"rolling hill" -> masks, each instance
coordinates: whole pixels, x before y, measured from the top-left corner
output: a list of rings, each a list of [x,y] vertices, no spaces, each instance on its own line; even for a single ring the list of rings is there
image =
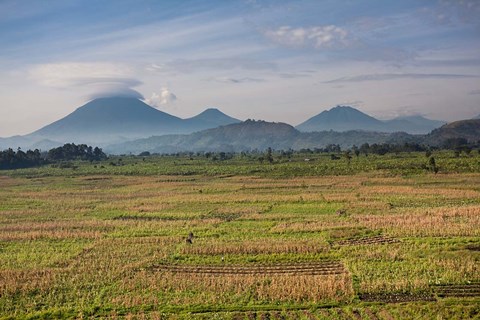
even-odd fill
[[[105,152],[116,154],[125,154],[130,153],[137,154],[144,151],[148,151],[152,153],[164,153],[210,151],[236,152],[258,150],[264,150],[270,147],[279,150],[311,148],[321,148],[331,144],[339,144],[343,149],[355,145],[359,146],[364,143],[384,143],[399,139],[396,134],[360,131],[353,131],[337,132],[331,131],[303,133],[288,124],[248,120],[244,122],[206,130],[187,135],[173,135],[152,137],[109,146],[105,148]],[[405,134],[400,142],[406,141],[414,136]]]
[[[464,139],[471,143],[476,143],[480,142],[480,119],[472,119],[468,120],[464,120],[452,122],[432,131],[432,132],[425,136],[424,141],[425,143],[430,145],[439,146],[443,145],[447,141],[453,139]]]

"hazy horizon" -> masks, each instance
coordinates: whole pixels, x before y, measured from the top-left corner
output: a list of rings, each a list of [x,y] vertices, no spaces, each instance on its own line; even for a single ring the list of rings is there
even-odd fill
[[[7,0],[0,3],[0,126],[0,137],[27,134],[64,117],[93,98],[121,94],[139,98],[162,111],[183,118],[195,116],[208,108],[217,108],[229,116],[243,120],[248,118],[287,123],[296,125],[321,112],[337,105],[348,105],[379,119],[388,119],[404,115],[422,115],[431,119],[449,121],[471,118],[480,113],[480,1],[403,1],[399,2],[369,1],[208,1],[117,1],[113,2],[55,1],[44,2]]]

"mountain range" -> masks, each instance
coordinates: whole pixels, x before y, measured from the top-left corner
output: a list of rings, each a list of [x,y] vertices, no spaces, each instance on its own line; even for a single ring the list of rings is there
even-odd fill
[[[413,134],[425,134],[446,123],[441,121],[427,119],[421,116],[410,116],[398,117],[394,119],[382,121],[368,115],[354,108],[347,106],[338,106],[328,110],[324,111],[317,115],[300,124],[296,128],[301,131],[306,132],[329,130],[342,132],[352,130],[363,130],[383,132],[405,132]]]
[[[95,99],[78,108],[73,112],[65,117],[25,136],[16,136],[8,138],[0,138],[0,150],[9,147],[29,149],[37,148],[46,149],[58,146],[69,142],[82,143],[104,147],[110,144],[158,135],[173,134],[185,134],[229,124],[241,122],[240,120],[230,117],[215,108],[210,108],[196,116],[186,119],[182,119],[156,109],[135,98],[117,97]]]
[[[194,117],[183,119],[158,110],[135,98],[115,97],[107,97],[92,100],[65,117],[27,135],[0,139],[0,149],[15,148],[46,150],[69,142],[82,143],[103,147],[106,151],[114,153],[133,153],[144,151],[163,152],[219,150],[234,151],[261,149],[269,147],[280,149],[296,149],[321,147],[333,143],[346,147],[368,143],[380,143],[392,141],[418,141],[417,135],[427,133],[441,126],[443,122],[429,119],[419,116],[401,117],[384,121],[379,120],[349,106],[338,106],[322,112],[302,123],[295,128],[289,124],[247,120],[243,122],[229,116],[214,108],[209,108]]]

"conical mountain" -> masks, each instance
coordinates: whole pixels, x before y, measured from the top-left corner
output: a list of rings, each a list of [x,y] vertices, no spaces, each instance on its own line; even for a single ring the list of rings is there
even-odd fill
[[[384,123],[354,108],[347,106],[338,106],[326,111],[324,111],[302,123],[296,127],[298,130],[306,132],[321,131],[331,130],[336,131],[363,130],[374,131],[381,131],[384,127]]]
[[[80,107],[70,114],[63,118],[32,133],[31,135],[45,139],[81,142],[96,142],[104,143],[119,140],[129,139],[161,134],[181,132],[181,127],[182,119],[168,114],[151,107],[143,102],[135,98],[117,97],[108,97],[95,99]]]
[[[192,131],[197,131],[227,125],[235,123],[240,123],[241,121],[225,114],[219,110],[215,108],[209,108],[201,113],[193,117],[184,120],[186,124]]]

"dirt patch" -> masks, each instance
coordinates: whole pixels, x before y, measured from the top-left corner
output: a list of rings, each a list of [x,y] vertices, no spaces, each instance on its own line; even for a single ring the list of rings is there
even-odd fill
[[[371,309],[367,308],[365,308],[365,314],[367,315],[369,319],[373,320],[377,320],[379,319],[376,315]]]
[[[465,249],[472,251],[480,251],[480,244],[472,244],[465,246]]]

